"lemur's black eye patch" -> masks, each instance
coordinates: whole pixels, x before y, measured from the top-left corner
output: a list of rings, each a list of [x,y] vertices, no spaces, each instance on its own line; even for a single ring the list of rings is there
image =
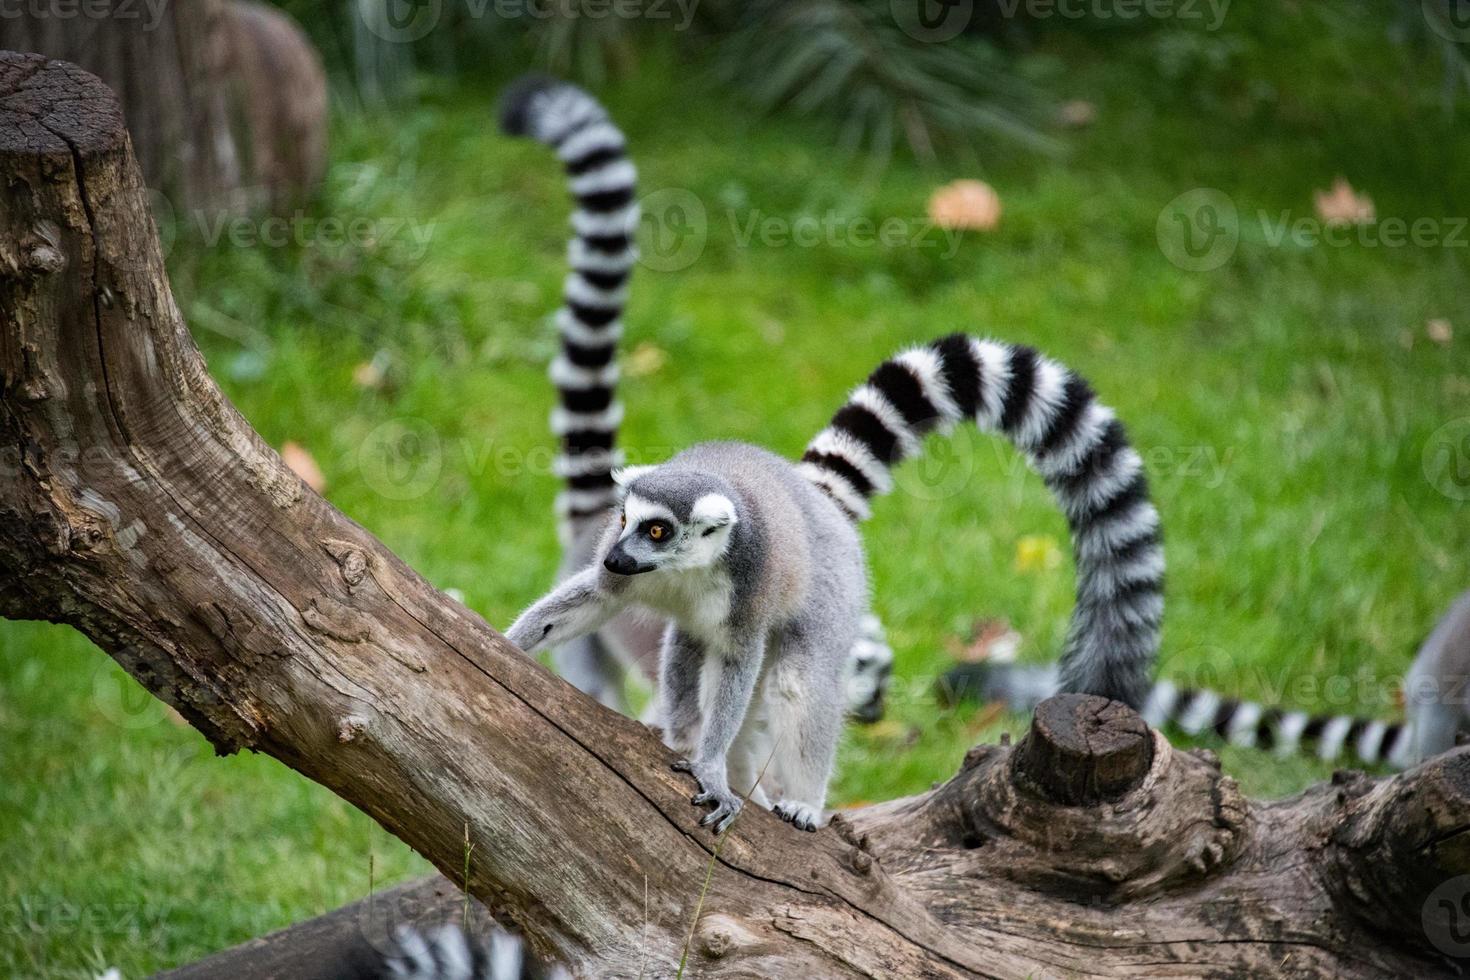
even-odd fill
[[[673,537],[673,528],[667,521],[654,519],[643,522],[640,526],[640,531],[654,543],[665,543]]]

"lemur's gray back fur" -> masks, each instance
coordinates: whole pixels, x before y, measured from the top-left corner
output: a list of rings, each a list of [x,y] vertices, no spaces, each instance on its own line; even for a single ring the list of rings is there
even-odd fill
[[[803,458],[802,470],[856,521],[868,517],[868,498],[891,490],[890,468],[918,452],[924,434],[964,419],[1007,437],[1025,456],[1059,501],[1071,527],[1077,570],[1077,602],[1060,666],[1060,689],[1103,695],[1140,707],[1158,644],[1163,607],[1164,560],[1158,513],[1151,502],[1141,460],[1112,411],[1098,402],[1087,381],[1031,348],[956,334],[905,352],[880,364],[809,446]]]

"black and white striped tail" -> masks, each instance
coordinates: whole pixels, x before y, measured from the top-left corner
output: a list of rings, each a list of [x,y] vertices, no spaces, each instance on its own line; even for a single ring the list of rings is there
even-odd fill
[[[563,305],[556,314],[562,349],[549,368],[560,399],[550,424],[563,445],[555,467],[568,484],[556,503],[563,521],[598,515],[615,502],[612,472],[622,461],[614,443],[623,413],[615,391],[618,375],[616,357],[629,276],[637,259],[635,238],[639,217],[634,166],[627,156],[625,138],[599,103],[580,88],[544,76],[525,76],[513,84],[502,99],[501,124],[506,133],[530,137],[553,148],[565,167],[577,206],[571,217],[573,232],[568,251],[570,270],[564,285]]]
[[[393,948],[386,951],[378,970],[370,971],[376,980],[543,980],[570,980],[570,974],[558,964],[547,964],[535,956],[521,936],[492,925],[486,931],[466,932],[458,922],[450,921],[428,929],[409,926],[400,927],[392,937]]]
[[[1098,694],[1140,707],[1158,644],[1163,605],[1164,559],[1158,513],[1151,502],[1141,460],[1112,411],[1099,403],[1087,381],[1028,347],[956,334],[902,353],[881,364],[813,440],[802,459],[803,471],[857,521],[869,516],[868,498],[891,490],[891,467],[918,452],[924,434],[964,419],[1007,437],[1026,457],[1059,501],[1071,527],[1077,570],[1077,602],[1060,668],[1060,690]]]
[[[1235,699],[1207,689],[1184,689],[1162,679],[1152,687],[1141,714],[1154,728],[1172,724],[1192,736],[1210,732],[1236,746],[1274,751],[1280,754],[1309,753],[1327,762],[1350,756],[1367,765],[1384,765],[1402,770],[1414,760],[1414,742],[1409,724],[1359,718],[1348,715],[1317,715]]]
[[[1381,721],[1344,715],[1316,715],[1231,698],[1213,690],[1181,688],[1166,680],[1159,680],[1150,687],[1139,712],[1153,728],[1175,728],[1193,736],[1211,734],[1233,745],[1288,755],[1303,752],[1329,762],[1350,757],[1366,765],[1403,769],[1415,761],[1415,745],[1410,723]],[[1056,668],[1010,663],[983,662],[959,664],[940,681],[940,693],[950,704],[964,700],[999,701],[1015,712],[1027,712],[1059,690]]]

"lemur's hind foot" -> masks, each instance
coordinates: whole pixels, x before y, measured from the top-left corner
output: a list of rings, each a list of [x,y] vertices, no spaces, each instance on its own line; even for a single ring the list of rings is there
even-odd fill
[[[822,825],[822,815],[820,809],[804,803],[783,800],[776,803],[772,811],[783,820],[794,825],[799,829],[810,832],[815,830]]]

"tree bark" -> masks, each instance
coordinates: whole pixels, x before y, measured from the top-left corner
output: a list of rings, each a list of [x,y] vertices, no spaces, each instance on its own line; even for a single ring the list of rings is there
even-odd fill
[[[359,806],[576,975],[670,977],[688,948],[690,976],[1014,977],[1259,975],[1428,976],[1454,971],[1470,869],[1470,756],[1461,750],[1389,780],[1347,774],[1283,803],[1249,803],[1208,752],[1179,752],[1120,705],[1069,695],[1045,703],[1021,746],[976,746],[957,775],[932,792],[844,814],[808,835],[751,806],[720,845],[698,825],[692,785],[649,731],[587,699],[515,649],[476,615],[436,590],[294,476],[214,386],[171,297],[116,99],[89,73],[35,56],[1,55],[0,68],[0,453],[0,615],[72,623],[199,729],[223,754],[244,748],[268,753]]]
[[[171,210],[242,213],[264,206],[280,211],[299,202],[317,183],[325,168],[327,110],[326,79],[319,57],[299,27],[283,12],[250,0],[194,0],[159,3],[129,0],[27,0],[0,18],[0,48],[37,53],[74,62],[101,77],[118,95],[147,185],[165,197]]]

